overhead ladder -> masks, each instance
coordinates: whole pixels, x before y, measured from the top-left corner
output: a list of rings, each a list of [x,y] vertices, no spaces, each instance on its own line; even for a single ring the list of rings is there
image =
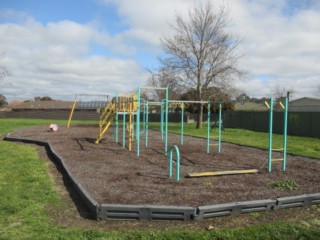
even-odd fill
[[[103,111],[100,117],[99,126],[99,130],[100,128],[99,134],[95,142],[97,144],[99,143],[104,135],[107,131],[110,126],[116,115],[116,106],[115,99],[113,99],[113,100],[109,102],[105,109]]]

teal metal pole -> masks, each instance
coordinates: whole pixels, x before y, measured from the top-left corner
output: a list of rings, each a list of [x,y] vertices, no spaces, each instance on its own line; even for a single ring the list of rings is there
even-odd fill
[[[146,103],[146,116],[145,125],[146,123],[145,127],[146,141],[146,148],[148,145],[148,132],[149,118],[148,120],[149,114],[149,109],[148,100]]]
[[[145,131],[146,123],[145,125],[146,117],[146,104],[144,98],[143,101],[143,132],[145,132]]]
[[[169,174],[168,172],[169,177],[172,177],[173,159],[172,160],[173,156],[173,150],[175,150],[176,154],[176,181],[179,181],[180,179],[180,153],[178,147],[175,145],[173,145],[170,150],[169,157]]]
[[[140,86],[138,87],[137,102],[138,100],[137,107],[137,113],[136,111],[137,115],[136,128],[136,138],[137,152],[137,156],[140,156],[140,97],[141,93]]]
[[[163,100],[161,100],[161,103],[160,110],[161,108],[160,112],[161,130],[162,140],[164,140],[164,108],[163,104],[164,104]]]
[[[142,125],[143,123],[142,128],[142,132],[140,129],[140,134],[145,132],[145,110],[146,104],[145,106],[145,101],[142,97],[141,100],[143,103],[143,116],[142,123],[143,121]]]
[[[184,105],[182,102],[181,115],[181,131],[180,142],[182,146],[184,142]]]
[[[118,103],[119,105],[118,98],[118,94],[116,94],[116,104],[115,108],[116,114],[116,143],[120,142],[119,141],[118,137],[119,131],[118,125],[119,127],[118,118]]]
[[[173,165],[172,167],[173,163],[172,154],[172,148],[169,154],[169,172],[168,173],[169,177],[172,177],[172,169]]]
[[[222,152],[221,151],[221,139],[222,123],[222,104],[223,103],[219,102],[219,122],[218,137],[218,153]]]
[[[288,98],[285,98],[285,102],[284,117],[284,131],[283,135],[284,133],[283,140],[283,155],[282,170],[285,171],[286,169],[286,161],[287,145],[287,130],[288,114]]]
[[[177,160],[176,158],[176,181],[179,181],[180,179],[180,154],[179,150],[177,146],[175,146]]]
[[[207,128],[207,154],[211,153],[210,152],[210,133],[211,125],[210,127],[211,123],[210,125],[211,113],[211,109],[210,102],[208,102],[208,113]]]
[[[273,126],[273,98],[270,98],[269,121],[269,141],[268,158],[268,172],[270,173],[272,170],[272,142]]]
[[[166,113],[165,120],[166,123],[165,128],[165,154],[167,157],[168,149],[168,115],[169,109],[168,94],[168,87],[166,87],[166,94],[165,109]]]
[[[125,144],[126,134],[126,112],[124,108],[123,117],[123,148],[125,148]]]

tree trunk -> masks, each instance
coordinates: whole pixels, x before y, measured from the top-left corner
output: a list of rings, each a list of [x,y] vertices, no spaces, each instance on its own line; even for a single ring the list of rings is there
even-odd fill
[[[202,128],[203,111],[203,105],[200,103],[199,102],[198,113],[196,128],[198,129]],[[202,75],[201,71],[199,71],[198,82],[197,91],[197,95],[198,101],[202,101],[202,92],[201,81]]]
[[[202,128],[203,112],[203,106],[202,104],[198,104],[200,105],[199,108],[197,119],[197,121],[196,128],[198,129]]]

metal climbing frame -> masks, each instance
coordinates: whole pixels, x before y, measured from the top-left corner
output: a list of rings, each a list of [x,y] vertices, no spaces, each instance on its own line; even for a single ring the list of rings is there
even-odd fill
[[[217,143],[211,144],[210,141],[210,136],[211,128],[210,124],[211,114],[211,106],[209,101],[208,106],[208,120],[207,137],[207,154],[211,153],[210,152],[210,146],[215,145],[217,146],[217,150],[219,154],[221,151],[221,141],[222,123],[222,103],[220,100],[219,105],[219,111],[218,128],[218,138]]]
[[[106,106],[111,99],[113,95],[111,94],[100,95],[84,94],[76,94],[70,113],[67,126],[68,128],[70,127],[73,116],[76,109],[100,109]]]
[[[285,98],[285,102],[284,106],[280,101],[280,104],[283,109],[284,114],[283,133],[283,147],[279,149],[274,149],[272,148],[273,142],[272,133],[273,135],[273,110],[274,102],[273,98],[270,98],[270,104],[267,102],[265,102],[267,106],[269,109],[269,137],[268,158],[268,172],[272,172],[272,163],[275,162],[281,161],[282,163],[282,171],[286,171],[286,163],[287,143],[287,131],[288,111],[288,98]],[[282,158],[272,158],[272,152],[274,151],[278,151],[278,152],[282,151]]]
[[[165,99],[165,106],[166,118],[165,123],[166,121],[165,128],[165,155],[167,155],[168,143],[168,87],[163,88],[147,87],[140,87],[139,85],[138,89],[137,98],[137,108],[136,115],[137,113],[136,128],[136,142],[137,152],[137,156],[140,156],[140,123],[141,103],[141,99],[142,101],[141,95],[141,91],[142,89],[159,90],[164,90],[166,98]]]

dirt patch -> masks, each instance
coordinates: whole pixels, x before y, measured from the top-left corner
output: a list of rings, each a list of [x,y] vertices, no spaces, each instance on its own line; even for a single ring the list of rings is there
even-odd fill
[[[140,157],[136,157],[136,150],[130,151],[122,145],[122,133],[120,128],[119,139],[121,143],[116,143],[112,136],[112,130],[108,133],[99,145],[93,143],[98,133],[98,128],[83,126],[68,129],[64,126],[59,126],[59,132],[50,132],[47,126],[17,130],[10,136],[49,142],[53,148],[64,160],[76,178],[99,203],[118,204],[141,204],[187,206],[194,207],[198,206],[243,201],[265,199],[273,199],[280,197],[320,192],[320,160],[291,155],[287,155],[287,170],[283,172],[279,163],[274,163],[272,173],[267,173],[267,151],[254,148],[250,148],[226,143],[222,144],[222,153],[218,154],[213,149],[211,154],[206,154],[206,144],[205,139],[190,137],[185,137],[183,146],[179,145],[179,135],[169,133],[169,146],[175,144],[179,146],[181,157],[181,180],[177,183],[174,178],[168,178],[168,160],[164,153],[164,145],[159,132],[149,130],[149,146],[145,148],[145,140],[142,134],[141,141]],[[187,173],[229,170],[236,170],[252,169],[258,169],[259,173],[199,178],[184,178]],[[271,182],[292,180],[298,183],[298,189],[290,191],[272,189],[269,185]]]

